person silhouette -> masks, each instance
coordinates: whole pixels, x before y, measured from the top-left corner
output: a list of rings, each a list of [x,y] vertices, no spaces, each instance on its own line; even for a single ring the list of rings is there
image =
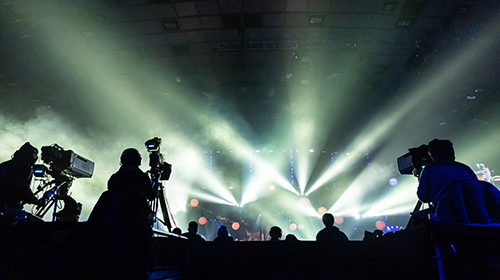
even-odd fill
[[[188,225],[188,232],[183,233],[182,235],[188,238],[190,242],[204,242],[206,241],[202,236],[197,233],[198,229],[198,223],[195,221],[191,221]]]
[[[316,234],[316,241],[321,242],[325,242],[329,243],[334,242],[344,242],[349,241],[348,237],[341,231],[340,231],[338,227],[334,226],[334,217],[333,215],[329,213],[325,213],[322,218],[323,224],[326,226]]]
[[[32,168],[38,158],[38,149],[34,147],[28,142],[26,142],[16,151],[11,159],[0,164],[0,214],[16,216],[18,221],[26,218],[30,220],[37,220],[30,214],[23,211],[23,204],[25,203],[34,204],[38,206],[42,206],[45,204],[45,200],[41,199],[40,200],[35,196],[30,187],[33,171],[32,173]]]
[[[147,279],[147,267],[153,262],[152,231],[153,214],[148,202],[156,198],[158,193],[147,173],[143,172],[139,167],[142,160],[140,153],[135,148],[127,148],[121,155],[120,160],[121,166],[119,170],[111,176],[107,184],[109,189],[102,193],[88,218],[88,224],[108,229],[113,243],[110,254],[110,278],[115,279]]]
[[[269,241],[274,242],[279,242],[282,236],[282,231],[280,227],[276,226],[272,226],[270,229],[269,233],[270,239]]]
[[[287,234],[285,240],[287,242],[297,242],[299,241],[297,237],[293,234]]]
[[[229,234],[226,226],[222,225],[218,228],[217,236],[213,241],[213,242],[220,243],[232,243],[233,241],[233,239]]]

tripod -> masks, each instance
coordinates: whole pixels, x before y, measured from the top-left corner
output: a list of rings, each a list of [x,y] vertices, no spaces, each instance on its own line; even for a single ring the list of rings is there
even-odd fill
[[[39,207],[36,212],[35,215],[40,218],[43,218],[48,211],[49,211],[52,206],[54,206],[53,213],[52,221],[54,222],[56,218],[57,203],[60,197],[64,197],[67,193],[68,190],[72,183],[72,178],[67,180],[54,180],[48,183],[37,191],[35,194],[39,192],[44,188],[53,184],[55,184],[55,186],[49,189],[45,192],[43,196],[47,201],[44,206]]]
[[[159,179],[159,175],[155,174],[152,175],[154,183],[154,186],[158,188],[158,195],[155,200],[151,202],[152,212],[153,210],[154,216],[154,222],[156,222],[160,221],[163,225],[167,226],[169,232],[173,231],[172,230],[172,227],[169,215],[169,211],[167,209],[166,198],[164,194],[164,187],[162,183]],[[158,216],[157,211],[158,213],[158,206],[160,206],[161,212],[163,217],[162,221]]]

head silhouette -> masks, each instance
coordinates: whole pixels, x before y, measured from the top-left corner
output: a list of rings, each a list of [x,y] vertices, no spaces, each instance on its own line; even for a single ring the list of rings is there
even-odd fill
[[[38,158],[38,149],[34,147],[28,142],[27,142],[17,150],[14,154],[14,158],[18,159],[27,164],[31,166],[33,166],[37,160]]]
[[[227,227],[222,225],[218,229],[217,236],[220,237],[226,237],[228,236],[228,232]]]
[[[279,240],[282,236],[282,230],[278,226],[274,226],[270,228],[269,235],[271,236],[271,240]]]
[[[139,166],[141,165],[141,161],[142,159],[140,154],[137,149],[133,148],[128,148],[122,152],[120,159],[121,165],[128,165]]]
[[[189,233],[195,235],[193,234],[197,234],[198,228],[198,223],[195,221],[191,221],[188,225],[188,231]]]
[[[450,159],[455,160],[455,155],[454,151],[453,144],[450,140],[441,140],[435,139],[430,142],[429,143],[429,149],[431,156],[435,159]]]
[[[285,241],[290,242],[295,242],[299,241],[297,237],[293,234],[290,234],[286,235]]]
[[[325,227],[329,227],[334,225],[334,217],[333,215],[329,213],[325,213],[322,217],[322,220],[325,226]]]

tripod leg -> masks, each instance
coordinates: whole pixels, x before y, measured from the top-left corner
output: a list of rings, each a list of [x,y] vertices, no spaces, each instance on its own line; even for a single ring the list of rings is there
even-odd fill
[[[172,230],[172,226],[170,220],[169,214],[167,210],[163,189],[159,189],[159,194],[158,198],[159,200],[162,213],[164,221],[164,223],[167,227],[170,233]]]

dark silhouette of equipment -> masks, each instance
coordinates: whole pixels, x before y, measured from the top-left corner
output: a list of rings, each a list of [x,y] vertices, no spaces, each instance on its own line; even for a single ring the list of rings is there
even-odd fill
[[[71,150],[65,150],[57,144],[50,146],[45,146],[41,148],[42,152],[42,158],[43,164],[36,164],[33,168],[35,178],[41,182],[34,195],[44,191],[42,199],[46,202],[37,208],[35,215],[42,219],[53,206],[53,221],[63,221],[74,220],[68,216],[74,216],[77,222],[81,211],[81,204],[75,201],[69,196],[68,191],[72,184],[75,178],[91,178],[94,171],[94,162],[91,161],[75,153]],[[64,209],[56,213],[59,199],[65,203]]]
[[[149,153],[149,163],[150,169],[148,172],[153,183],[154,187],[158,189],[158,197],[151,203],[152,209],[155,215],[155,222],[159,221],[168,228],[169,232],[173,231],[172,230],[172,226],[169,214],[170,212],[168,208],[167,201],[164,191],[163,180],[169,180],[172,170],[172,165],[168,163],[164,160],[164,155],[160,153],[161,138],[156,137],[146,141],[145,145]],[[160,207],[163,218],[163,220],[159,219],[157,213],[159,205]]]

